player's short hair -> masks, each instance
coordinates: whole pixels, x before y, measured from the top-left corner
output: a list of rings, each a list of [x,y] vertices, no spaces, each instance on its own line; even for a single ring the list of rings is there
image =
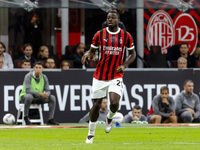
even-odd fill
[[[35,67],[37,65],[41,65],[43,68],[42,62],[40,61],[38,61],[34,63],[33,67]]]
[[[163,86],[162,88],[161,86],[160,93],[165,90],[167,90],[169,94],[169,88],[167,86]]]
[[[55,60],[53,56],[48,57],[45,61],[46,64],[48,62],[46,61],[50,59],[54,60],[54,64],[55,62]]]
[[[111,9],[113,10],[109,10],[108,15],[109,13],[113,13],[117,14],[119,20],[120,18],[120,16],[116,9]]]
[[[184,60],[187,64],[187,59],[183,57],[179,57],[177,61],[179,64],[180,60]]]
[[[71,63],[69,61],[65,60],[63,60],[60,66],[62,69],[64,65],[64,63],[68,63],[70,69],[71,67]]]
[[[132,108],[134,109],[138,109],[136,110],[142,109],[139,105],[136,105]]]
[[[192,80],[188,79],[183,82],[183,86],[184,86],[189,82],[194,83]]]
[[[187,45],[188,49],[189,48],[189,44],[186,42],[182,42],[180,45],[181,48],[181,45]]]
[[[27,49],[25,48],[29,46],[33,49],[32,45],[30,43],[26,43],[23,47],[23,50]]]
[[[26,59],[23,59],[21,62],[21,64],[24,64],[26,62],[31,63],[31,61]]]

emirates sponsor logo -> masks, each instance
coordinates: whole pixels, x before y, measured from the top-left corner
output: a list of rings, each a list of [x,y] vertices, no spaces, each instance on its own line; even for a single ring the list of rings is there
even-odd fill
[[[106,46],[103,46],[103,50],[105,51],[105,54],[115,55],[119,55],[119,52],[122,51],[122,48],[120,47]]]

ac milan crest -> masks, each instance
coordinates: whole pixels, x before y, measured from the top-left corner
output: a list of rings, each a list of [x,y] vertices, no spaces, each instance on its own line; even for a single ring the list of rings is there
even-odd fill
[[[162,10],[158,10],[160,11],[155,12],[151,18],[150,19],[147,28],[147,37],[146,35],[147,45],[150,50],[150,46],[161,46],[162,48],[162,53],[165,54],[167,53],[167,49],[171,46],[173,45],[174,41],[174,35],[173,22],[169,14]]]

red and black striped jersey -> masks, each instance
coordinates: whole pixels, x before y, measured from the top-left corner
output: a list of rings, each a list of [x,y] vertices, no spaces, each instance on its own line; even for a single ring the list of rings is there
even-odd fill
[[[130,34],[130,33],[127,32],[120,28],[119,28],[117,32],[110,32],[108,28],[108,27],[97,32],[94,36],[92,42],[91,47],[98,49],[99,47],[99,52],[100,56],[99,61],[97,64],[95,73],[94,74],[94,78],[98,79],[99,80],[110,80],[123,77],[123,73],[117,73],[117,67],[123,64],[123,58],[125,51],[125,45],[127,48],[127,50],[132,50],[134,49],[134,45],[133,40]]]

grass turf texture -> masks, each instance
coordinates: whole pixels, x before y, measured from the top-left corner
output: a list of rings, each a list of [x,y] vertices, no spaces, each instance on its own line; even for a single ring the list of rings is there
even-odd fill
[[[93,144],[85,144],[86,137],[88,132],[88,128],[73,128],[45,129],[0,129],[0,150],[62,150],[71,149],[84,150],[93,149],[97,150],[114,149],[119,149],[123,150],[132,149],[141,150],[145,149],[154,150],[166,150],[164,149],[173,150],[194,150],[200,148],[200,127],[157,127],[145,125],[126,124],[122,124],[122,127],[118,128],[113,128],[109,134],[106,134],[104,130],[104,125],[99,124],[101,125],[97,125],[94,142]],[[60,124],[63,125],[70,126],[74,126],[87,125],[85,124]]]

